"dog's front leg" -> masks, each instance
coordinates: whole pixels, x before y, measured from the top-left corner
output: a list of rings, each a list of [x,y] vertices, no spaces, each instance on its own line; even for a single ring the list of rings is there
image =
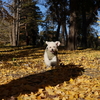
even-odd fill
[[[51,66],[55,66],[55,68],[58,64],[58,61],[57,56],[54,56],[52,60],[51,61]]]
[[[48,57],[46,51],[44,54],[44,61],[46,65],[46,67],[50,67],[51,66],[51,62]]]

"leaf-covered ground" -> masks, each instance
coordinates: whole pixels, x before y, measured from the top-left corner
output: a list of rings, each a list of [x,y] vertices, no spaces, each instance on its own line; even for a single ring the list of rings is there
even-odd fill
[[[51,68],[46,69],[46,68],[43,61],[43,57],[44,49],[42,48],[34,48],[30,46],[26,47],[17,47],[13,48],[9,47],[4,48],[0,48],[0,100],[100,100],[100,51],[98,50],[87,49],[83,50],[69,51],[65,50],[65,48],[60,49],[59,52],[58,56],[61,61],[59,66],[55,68],[49,67]]]

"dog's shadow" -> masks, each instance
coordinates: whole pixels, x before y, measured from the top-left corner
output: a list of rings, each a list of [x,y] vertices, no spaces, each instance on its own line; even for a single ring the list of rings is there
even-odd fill
[[[80,75],[82,75],[82,72],[85,70],[79,66],[81,65],[76,65],[70,64],[68,65],[62,65],[62,66],[48,71],[41,73],[35,74],[28,76],[15,80],[14,80],[7,84],[3,85],[0,86],[0,100],[3,98],[8,98],[12,96],[17,96],[21,94],[29,93],[33,92],[34,93],[38,91],[38,89],[42,88],[44,89],[45,87],[50,85],[51,86],[57,86],[55,85],[60,84],[64,82],[65,81],[69,81],[70,78],[73,78],[74,79]]]

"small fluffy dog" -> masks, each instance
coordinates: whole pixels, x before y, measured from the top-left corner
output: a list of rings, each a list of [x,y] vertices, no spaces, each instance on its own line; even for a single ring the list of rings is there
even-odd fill
[[[47,46],[44,53],[44,60],[46,67],[53,66],[57,66],[59,61],[58,60],[57,53],[58,51],[57,47],[60,46],[60,42],[58,41],[54,42],[50,42],[46,41]]]

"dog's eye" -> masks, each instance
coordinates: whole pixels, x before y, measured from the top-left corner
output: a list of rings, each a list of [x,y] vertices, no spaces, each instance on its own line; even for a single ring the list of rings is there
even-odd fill
[[[53,46],[54,48],[56,47],[54,46]]]
[[[49,48],[51,48],[50,46]]]

